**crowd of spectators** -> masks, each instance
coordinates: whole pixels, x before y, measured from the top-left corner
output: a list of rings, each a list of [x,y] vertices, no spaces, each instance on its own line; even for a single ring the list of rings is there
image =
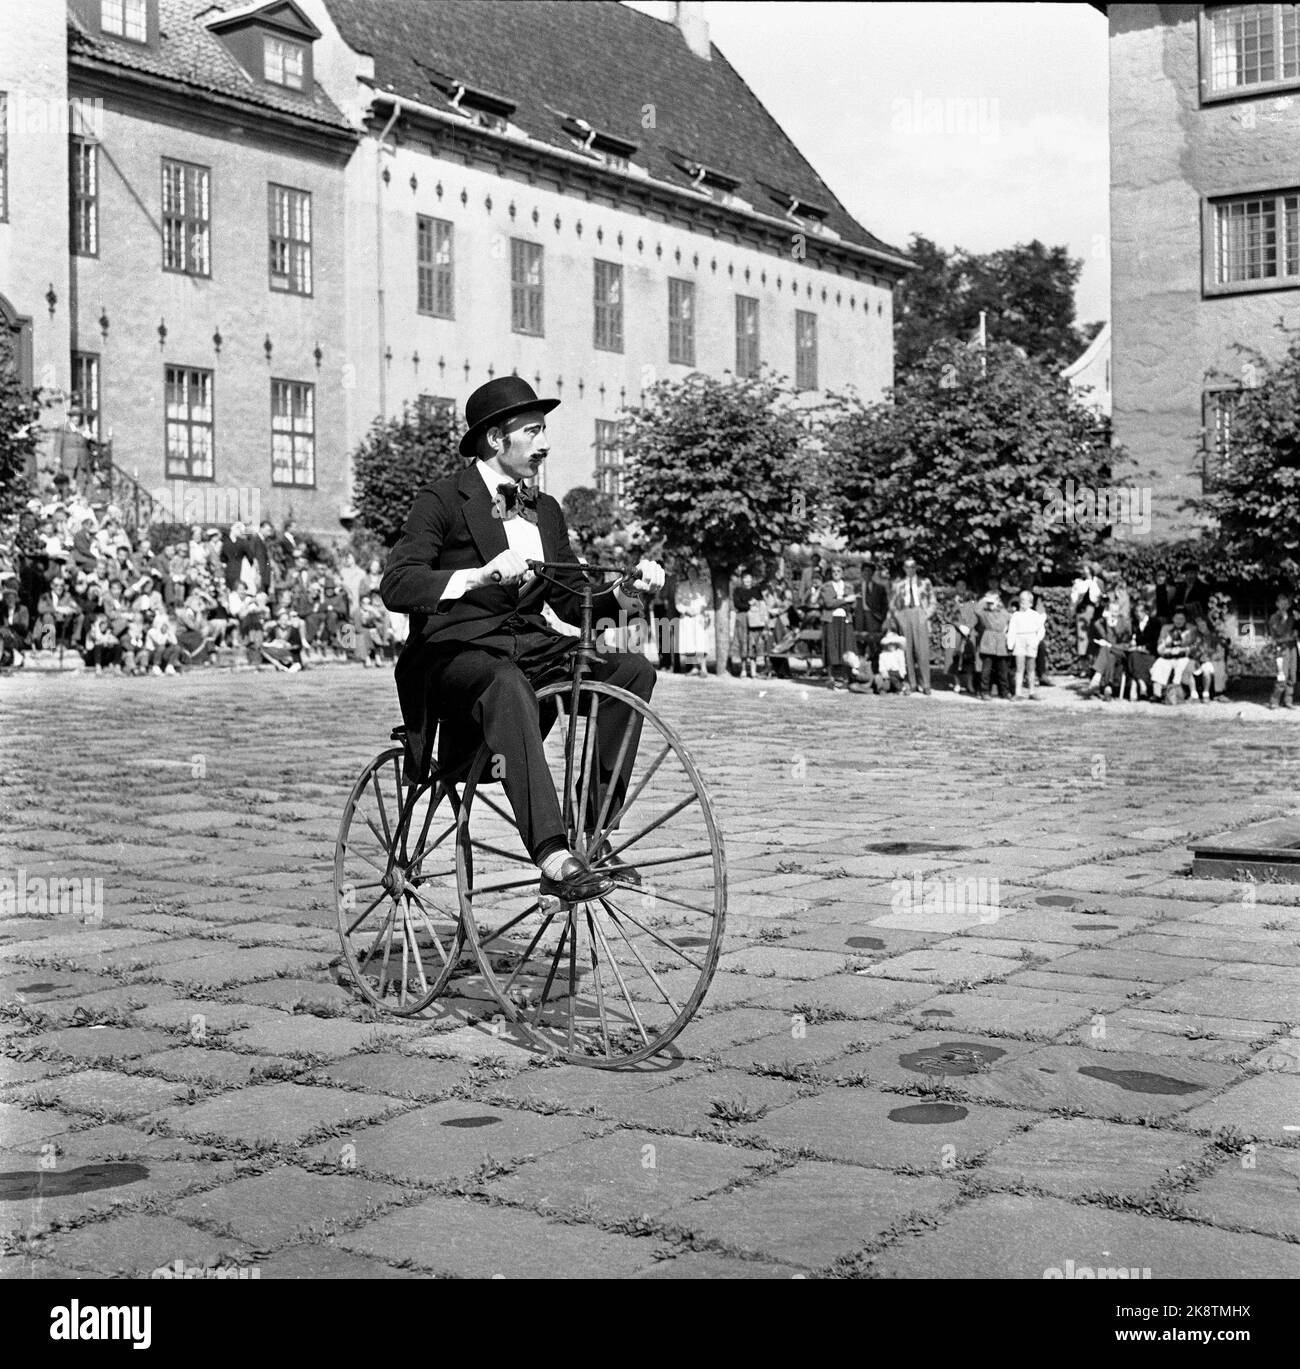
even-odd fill
[[[97,673],[174,675],[183,670],[215,665],[297,672],[328,659],[358,659],[368,666],[395,657],[408,628],[405,616],[388,614],[377,594],[382,567],[376,559],[363,570],[346,551],[335,568],[311,559],[288,525],[277,530],[269,520],[253,526],[169,528],[173,540],[158,545],[144,528],[132,536],[115,506],[99,514],[75,496],[69,500],[27,506],[35,521],[36,547],[32,554],[0,563],[0,667],[15,667],[48,653],[74,653]]]
[[[743,676],[824,672],[830,688],[879,693],[931,693],[931,643],[940,644],[945,672],[954,691],[978,699],[1035,699],[1048,677],[1048,608],[1037,570],[1029,564],[1016,576],[992,580],[978,593],[960,579],[942,602],[911,556],[904,559],[897,573],[889,562],[866,557],[851,582],[842,563],[815,555],[796,579],[743,573],[731,591],[733,629],[729,653],[733,668]],[[1073,631],[1073,656],[1052,662],[1052,670],[1079,678],[1085,700],[1136,699],[1167,706],[1194,700],[1207,704],[1226,697],[1229,639],[1216,621],[1214,600],[1196,565],[1186,564],[1178,581],[1158,573],[1151,582],[1129,585],[1122,573],[1084,562],[1070,585],[1067,627]],[[1289,595],[1280,594],[1268,625],[1270,658],[1277,670],[1271,707],[1291,708],[1296,683],[1298,626]],[[680,670],[684,644],[696,636],[685,631],[684,609],[700,605],[700,586],[685,588],[670,575],[659,604],[659,645],[662,665]]]

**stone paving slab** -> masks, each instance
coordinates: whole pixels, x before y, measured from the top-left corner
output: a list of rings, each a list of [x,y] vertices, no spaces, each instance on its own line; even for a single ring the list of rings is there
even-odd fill
[[[287,1082],[255,1085],[193,1106],[156,1113],[154,1119],[180,1135],[217,1138],[229,1143],[261,1146],[295,1144],[322,1127],[349,1127],[362,1120],[379,1117],[395,1108],[391,1099],[324,1087],[309,1087]]]
[[[187,1265],[200,1266],[206,1263],[252,1265],[252,1255],[246,1247],[230,1237],[217,1237],[170,1217],[136,1215],[103,1221],[68,1232],[56,1232],[42,1241],[42,1253],[55,1261],[87,1274],[103,1277],[119,1274],[146,1279],[153,1270],[172,1265],[179,1259]]]
[[[765,1152],[702,1140],[687,1139],[622,1128],[606,1136],[562,1148],[487,1186],[487,1191],[514,1203],[546,1211],[590,1210],[597,1220],[613,1222],[629,1218],[658,1217],[680,1204],[749,1177],[773,1158]]]
[[[247,1083],[263,1072],[285,1070],[286,1062],[280,1057],[251,1054],[241,1054],[213,1047],[181,1046],[131,1062],[133,1070],[165,1079],[199,1083],[208,1086],[235,1086]]]
[[[351,1128],[325,1142],[307,1148],[307,1158],[345,1169],[355,1168],[364,1174],[402,1181],[426,1183],[470,1176],[487,1160],[505,1161],[541,1155],[585,1137],[609,1130],[608,1124],[589,1117],[562,1117],[502,1108],[478,1102],[456,1099],[413,1110],[375,1126]]]
[[[335,1279],[412,1279],[427,1277],[414,1270],[394,1268],[378,1259],[372,1259],[339,1249],[326,1242],[313,1241],[309,1244],[290,1247],[270,1257],[258,1260],[257,1265],[262,1279],[308,1279],[312,1280]]]
[[[304,1082],[320,1082],[403,1098],[428,1098],[440,1096],[455,1088],[464,1086],[474,1069],[470,1062],[405,1056],[390,1051],[355,1055],[311,1071],[302,1076]]]
[[[394,1185],[372,1181],[354,1174],[317,1174],[291,1166],[227,1183],[174,1204],[170,1214],[195,1225],[232,1233],[254,1249],[273,1249],[310,1233],[327,1234],[403,1199],[403,1190]]]
[[[1217,1170],[1195,1184],[1181,1199],[1187,1211],[1205,1220],[1300,1241],[1300,1204],[1296,1201],[1300,1186],[1300,1150],[1258,1145],[1225,1159]]]
[[[935,1212],[957,1195],[953,1186],[940,1178],[900,1176],[881,1171],[860,1170],[847,1180],[840,1166],[814,1161],[806,1161],[733,1192],[684,1204],[664,1214],[664,1221],[682,1225],[697,1235],[736,1250],[759,1254],[803,1268],[819,1268],[872,1242],[903,1216],[913,1212]]]
[[[895,1278],[926,1278],[942,1267],[956,1277],[1032,1279],[1078,1277],[1126,1277],[1101,1271],[1129,1270],[1127,1278],[1178,1279],[1294,1279],[1300,1276],[1300,1247],[1263,1237],[1049,1199],[994,1195],[961,1206],[934,1231],[906,1239],[875,1257],[868,1266],[873,1273]]]
[[[1204,1149],[1203,1141],[1179,1132],[1086,1119],[1046,1117],[1029,1130],[1012,1136],[987,1155],[978,1172],[979,1182],[992,1188],[1030,1187],[1064,1198],[1104,1193],[1131,1197],[1145,1192],[1198,1157]]]
[[[1032,1113],[1012,1108],[998,1108],[891,1093],[868,1087],[842,1087],[794,1103],[738,1130],[738,1134],[762,1144],[862,1166],[900,1168],[939,1174],[973,1162],[1011,1134],[1035,1120]]]
[[[1272,1141],[1300,1138],[1300,1077],[1284,1072],[1241,1078],[1229,1088],[1211,1100],[1190,1109],[1183,1118],[1187,1125],[1198,1128],[1235,1127],[1246,1134]]]
[[[799,1095],[799,1085],[785,1080],[758,1076],[731,1069],[720,1069],[641,1095],[630,1092],[609,1097],[602,1104],[602,1110],[624,1123],[677,1132],[688,1135],[700,1131],[712,1132],[735,1123],[725,1119],[733,1111],[761,1115],[792,1101]]]
[[[29,1038],[29,1046],[45,1054],[50,1058],[92,1061],[116,1058],[131,1059],[146,1055],[172,1043],[172,1039],[164,1032],[139,1029],[123,1029],[106,1026],[72,1027],[48,1032]]]
[[[434,1198],[396,1211],[336,1240],[339,1247],[385,1260],[407,1260],[430,1272],[480,1279],[595,1278],[626,1278],[654,1266],[656,1242],[579,1227],[559,1225],[529,1212],[492,1207],[458,1198]]]
[[[1159,1011],[1194,1012],[1217,1016],[1266,1020],[1278,1023],[1293,1023],[1297,1015],[1297,989],[1267,980],[1255,981],[1222,975],[1216,972],[1166,986],[1144,1003],[1147,1008]]]
[[[186,1091],[183,1085],[147,1077],[100,1069],[91,1069],[67,1074],[25,1087],[16,1095],[19,1100],[48,1100],[67,1110],[141,1117],[168,1103],[183,1098]]]

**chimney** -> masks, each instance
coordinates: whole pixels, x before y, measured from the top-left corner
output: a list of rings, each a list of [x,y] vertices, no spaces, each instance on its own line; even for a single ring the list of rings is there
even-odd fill
[[[699,0],[676,0],[674,7],[674,22],[681,32],[688,47],[695,55],[706,61],[711,61],[711,49],[708,26],[703,11],[703,3]]]

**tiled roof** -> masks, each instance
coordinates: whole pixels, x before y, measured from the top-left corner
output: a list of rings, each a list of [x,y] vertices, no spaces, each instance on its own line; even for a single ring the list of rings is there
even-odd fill
[[[709,62],[691,53],[677,27],[608,0],[508,0],[325,0],[345,42],[374,59],[376,87],[437,108],[447,108],[449,99],[434,81],[439,73],[517,103],[511,122],[534,139],[572,152],[575,145],[561,127],[561,114],[577,116],[597,129],[639,144],[633,160],[656,179],[689,188],[691,178],[681,167],[682,156],[739,179],[738,195],[758,211],[781,218],[789,202],[778,203],[768,187],[778,187],[828,211],[825,224],[849,243],[901,256],[901,252],[873,236],[848,213],[715,45]],[[642,127],[643,106],[654,105],[654,128]]]
[[[244,0],[159,0],[159,45],[155,50],[116,37],[88,32],[70,11],[69,16],[69,58],[73,63],[80,57],[102,61],[197,90],[227,96],[267,111],[278,111],[343,130],[350,129],[346,119],[318,85],[311,94],[268,86],[246,73],[219,37],[211,33],[199,17],[210,18],[221,12],[248,8]]]

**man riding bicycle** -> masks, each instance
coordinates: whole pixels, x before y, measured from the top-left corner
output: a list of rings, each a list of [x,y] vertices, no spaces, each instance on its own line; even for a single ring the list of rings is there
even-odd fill
[[[577,617],[583,578],[558,501],[536,489],[537,475],[550,450],[544,418],[560,400],[540,400],[525,380],[511,376],[492,380],[469,396],[460,451],[472,464],[418,492],[400,538],[388,558],[379,593],[388,610],[410,615],[410,635],[397,663],[396,679],[406,732],[406,778],[424,778],[432,762],[432,736],[441,718],[440,759],[468,757],[481,739],[489,747],[524,846],[541,872],[541,891],[571,902],[598,897],[610,889],[613,876],[626,880],[635,874],[610,854],[608,840],[586,860],[569,849],[559,800],[543,748],[543,728],[534,688],[570,667],[575,638],[556,631],[542,614],[543,603],[569,623]],[[598,714],[598,766],[600,787],[612,786],[614,811],[622,801],[639,742],[640,718],[625,705],[613,703]],[[643,559],[632,572],[593,596],[595,620],[642,613],[643,595],[664,585],[663,569]],[[645,656],[602,651],[590,664],[589,676],[649,701],[656,675]],[[575,569],[548,572],[558,584],[532,573],[528,561],[567,562]],[[617,775],[613,771],[631,713],[631,738]]]

